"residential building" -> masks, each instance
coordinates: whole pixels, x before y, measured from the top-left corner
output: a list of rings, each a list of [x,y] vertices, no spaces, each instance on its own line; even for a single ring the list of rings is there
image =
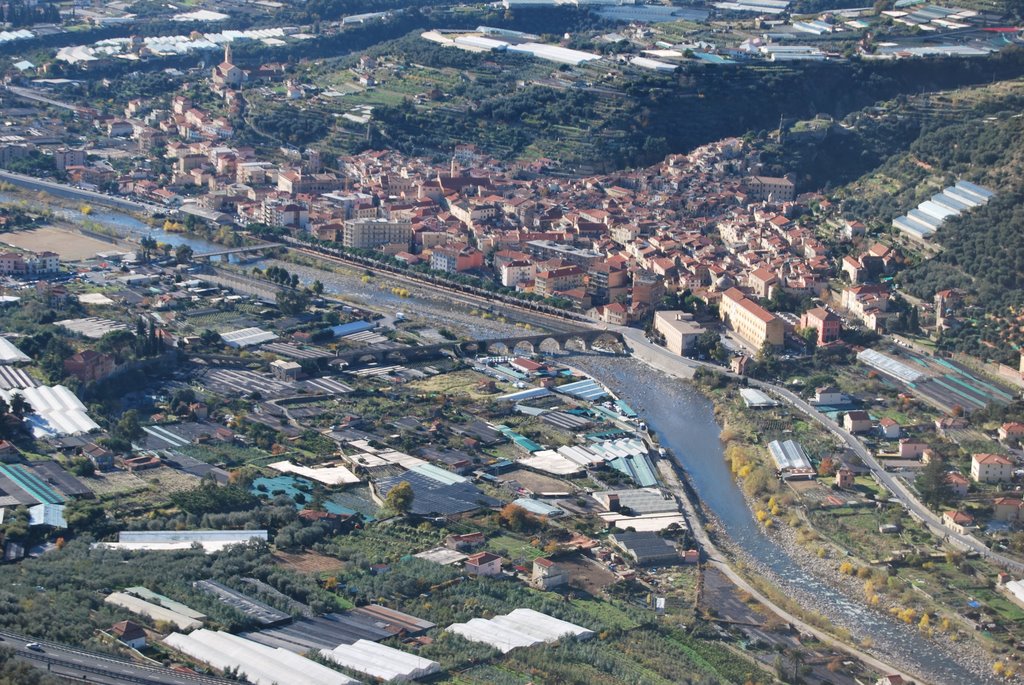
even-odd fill
[[[112,625],[109,631],[118,641],[127,646],[134,649],[143,649],[146,645],[146,634],[144,629],[138,624],[129,620],[125,620]]]
[[[489,552],[479,552],[469,556],[464,563],[464,567],[467,572],[472,575],[483,576],[497,576],[501,574],[502,557],[493,554]]]
[[[11,276],[23,276],[30,277],[58,273],[60,266],[60,259],[58,253],[47,251],[36,253],[19,253],[7,252],[0,254],[0,275]]]
[[[744,186],[751,199],[759,201],[770,201],[777,204],[794,201],[795,195],[795,185],[790,179],[783,177],[753,176],[745,179]]]
[[[567,587],[569,583],[569,574],[567,569],[562,565],[548,558],[541,557],[534,560],[531,580],[531,584],[536,588],[544,590],[552,590],[560,588]]]
[[[81,448],[82,454],[88,458],[98,471],[108,471],[114,468],[114,452],[103,446],[94,443],[90,443]]]
[[[770,298],[774,289],[779,286],[780,280],[776,272],[766,267],[762,266],[750,273],[747,279],[748,286],[754,295],[765,300]]]
[[[1018,497],[999,497],[993,500],[993,520],[1007,522],[1018,522],[1024,519],[1024,501]]]
[[[1012,479],[1013,471],[1013,462],[1005,456],[994,454],[974,454],[972,458],[971,471],[971,477],[975,482],[992,483],[1008,482]]]
[[[63,171],[70,167],[78,167],[85,166],[86,162],[86,151],[82,149],[63,148],[54,151],[54,161],[56,169]]]
[[[483,268],[484,254],[480,250],[464,243],[454,245],[436,247],[432,250],[430,265],[432,269],[449,273],[457,273]]]
[[[897,421],[887,417],[883,417],[879,422],[879,429],[882,436],[886,439],[898,439],[901,434],[901,427]]]
[[[683,355],[691,350],[700,336],[705,332],[705,328],[693,320],[692,314],[677,310],[657,311],[654,320],[654,329],[664,337],[666,349],[678,355]]]
[[[800,320],[800,328],[817,330],[817,345],[827,345],[840,340],[842,325],[840,316],[822,307],[815,307],[804,312]]]
[[[520,284],[534,280],[536,272],[536,267],[530,260],[513,260],[502,264],[500,268],[500,279],[503,286],[513,288]]]
[[[719,306],[721,318],[737,335],[754,348],[759,350],[766,344],[776,348],[784,345],[784,321],[748,298],[738,288],[730,288],[724,292]]]
[[[944,511],[942,518],[943,524],[952,530],[960,534],[967,534],[976,529],[975,520],[973,516],[965,512],[959,510],[955,511]]]
[[[585,273],[580,267],[569,265],[545,270],[538,272],[535,278],[534,292],[539,295],[546,296],[552,296],[561,291],[565,291],[583,286]]]
[[[114,358],[106,354],[91,349],[87,349],[73,355],[64,361],[64,369],[67,374],[75,377],[84,383],[95,382],[103,379],[112,374],[116,366]]]
[[[482,532],[477,532],[462,534],[449,534],[445,540],[445,546],[450,549],[458,551],[464,551],[478,547],[486,542],[486,538]]]
[[[844,416],[843,423],[844,428],[851,433],[864,433],[869,431],[873,428],[873,423],[868,413],[862,410],[847,411]]]
[[[1001,442],[1013,444],[1024,440],[1024,423],[1016,422],[1010,422],[1002,424],[998,430],[998,437]]]
[[[920,440],[911,438],[904,438],[899,441],[898,454],[899,458],[904,459],[915,459],[921,457],[923,458],[928,450],[928,444]]]
[[[835,386],[824,386],[816,388],[814,404],[834,406],[847,404],[848,397]]]
[[[945,481],[953,495],[959,498],[965,497],[968,493],[969,489],[969,480],[958,472],[952,471],[945,476]]]
[[[855,483],[855,474],[850,468],[843,466],[836,472],[835,481],[836,486],[841,489],[849,489],[853,487]]]
[[[841,306],[870,329],[877,330],[884,327],[886,322],[890,292],[888,286],[878,285],[861,285],[845,288],[842,293]]]
[[[302,366],[298,362],[287,360],[278,359],[271,363],[271,370],[274,378],[284,381],[292,381],[297,379],[300,375],[302,371]]]
[[[404,249],[408,249],[412,235],[411,223],[407,221],[393,221],[377,218],[363,218],[344,221],[343,244],[347,248],[368,249],[376,249],[389,245],[403,245]]]

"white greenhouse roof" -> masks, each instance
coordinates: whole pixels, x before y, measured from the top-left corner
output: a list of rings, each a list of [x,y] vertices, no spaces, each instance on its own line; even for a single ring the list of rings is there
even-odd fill
[[[872,349],[863,349],[857,356],[858,361],[907,383],[915,383],[925,378],[926,374],[890,357],[882,354]]]
[[[358,483],[360,479],[348,469],[342,466],[332,466],[308,467],[294,464],[290,461],[286,460],[269,464],[268,467],[279,472],[296,474],[327,485],[338,485]]]
[[[155,622],[164,621],[174,625],[180,630],[193,630],[201,627],[203,623],[190,617],[123,592],[113,592],[104,599],[105,603],[121,607],[135,614],[146,617]]]
[[[305,685],[358,685],[357,681],[327,667],[281,648],[273,648],[227,633],[201,629],[187,635],[172,633],[163,640],[164,644],[192,658],[203,662],[219,670],[235,669],[255,685],[278,685],[301,682]]]
[[[556,46],[529,42],[516,45],[509,45],[508,51],[526,53],[537,58],[555,62],[576,65],[589,61],[601,59],[599,55],[591,53]]]
[[[322,656],[344,667],[385,681],[398,680],[412,680],[421,678],[440,672],[440,666],[437,662],[361,638],[352,645],[341,644],[333,650],[321,650]]]
[[[27,362],[31,359],[6,338],[0,337],[0,364],[7,364],[19,362]]]
[[[776,464],[779,471],[811,469],[811,464],[809,458],[800,443],[792,440],[787,440],[782,442],[776,441],[771,441],[768,445],[768,449]]]
[[[536,470],[558,475],[570,475],[582,471],[584,467],[553,450],[542,450],[534,453],[528,458],[519,460],[519,464]]]
[[[519,608],[509,614],[488,619],[475,618],[465,623],[457,623],[449,626],[448,631],[458,634],[470,641],[488,644],[506,653],[518,647],[524,647],[542,643],[554,642],[565,636],[588,637],[593,636],[593,631],[530,609]]]
[[[257,327],[251,327],[223,333],[221,334],[221,338],[228,346],[237,348],[246,347],[277,339],[277,335],[269,331],[264,330]]]
[[[763,392],[753,388],[741,388],[740,394],[745,404],[748,408],[755,408],[772,407],[777,406],[777,402]]]
[[[52,435],[74,435],[87,433],[100,428],[87,414],[85,406],[68,388],[59,385],[51,387],[44,386],[20,389],[12,391],[0,389],[0,397],[9,402],[14,394],[22,394],[31,406],[35,416],[29,419],[33,426],[33,431],[37,436]]]

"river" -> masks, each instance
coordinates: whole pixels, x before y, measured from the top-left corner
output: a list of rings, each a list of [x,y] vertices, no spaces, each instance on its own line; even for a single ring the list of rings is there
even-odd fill
[[[871,651],[883,660],[906,665],[908,670],[927,675],[929,683],[955,685],[990,681],[952,657],[915,629],[843,595],[814,576],[767,535],[757,522],[724,459],[724,451],[711,402],[688,384],[656,372],[634,359],[574,355],[571,363],[604,383],[646,420],[661,444],[670,449],[687,474],[704,507],[715,516],[731,541],[758,566],[767,571],[783,591],[801,604],[830,618],[835,625],[846,628],[858,639],[869,637],[873,643]]]
[[[176,246],[184,244],[190,246],[195,252],[207,252],[223,249],[222,245],[191,235],[165,231],[161,228],[152,226],[128,214],[96,205],[89,205],[92,209],[87,215],[79,209],[66,204],[58,204],[41,200],[29,192],[16,192],[0,191],[0,203],[6,203],[26,206],[32,209],[49,211],[59,220],[83,227],[88,223],[98,224],[122,237],[137,240],[145,236],[149,236],[160,242]],[[83,201],[82,205],[89,204]]]
[[[955,660],[912,628],[841,594],[812,575],[765,534],[755,520],[726,463],[711,402],[686,383],[665,376],[630,358],[574,356],[572,364],[601,380],[644,418],[663,444],[670,449],[686,472],[704,507],[718,519],[728,537],[749,559],[769,573],[785,592],[804,605],[829,617],[835,624],[848,629],[856,638],[871,637],[873,651],[881,658],[907,665],[912,671],[929,675],[929,683],[954,685],[994,681],[975,672]],[[444,295],[433,296],[418,292],[411,298],[400,297],[381,287],[378,277],[365,284],[359,278],[291,264],[279,263],[308,283],[318,278],[325,284],[325,293],[353,297],[371,306],[395,307],[437,326],[451,325],[478,338],[495,337],[520,332],[513,325],[468,315],[463,306],[453,306]],[[96,207],[88,216],[73,208],[46,203],[25,194],[0,192],[0,202],[21,203],[50,210],[59,218],[78,225],[92,221],[133,239],[147,236],[172,245],[187,244],[198,252],[213,251],[222,246],[197,237],[164,231],[119,211]]]

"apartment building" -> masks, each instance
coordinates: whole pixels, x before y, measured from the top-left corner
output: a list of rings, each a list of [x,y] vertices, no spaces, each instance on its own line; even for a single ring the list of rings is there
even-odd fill
[[[376,249],[386,245],[392,245],[403,244],[408,247],[412,236],[411,222],[405,221],[390,221],[386,219],[372,218],[345,220],[343,235],[343,245],[348,248],[365,249]]]
[[[720,317],[737,335],[754,348],[759,349],[766,343],[774,347],[781,347],[784,343],[784,321],[746,297],[744,293],[736,288],[730,288],[723,293],[720,305]]]

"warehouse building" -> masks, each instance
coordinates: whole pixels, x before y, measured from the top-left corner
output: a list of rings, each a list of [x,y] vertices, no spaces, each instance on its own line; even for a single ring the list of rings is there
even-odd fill
[[[692,314],[677,310],[656,311],[654,322],[655,330],[665,338],[665,347],[670,351],[681,356],[686,354],[692,350],[698,338],[705,332],[705,328],[693,320]]]
[[[609,540],[629,556],[639,566],[673,564],[678,563],[681,559],[674,545],[653,532],[617,532],[609,535]]]

